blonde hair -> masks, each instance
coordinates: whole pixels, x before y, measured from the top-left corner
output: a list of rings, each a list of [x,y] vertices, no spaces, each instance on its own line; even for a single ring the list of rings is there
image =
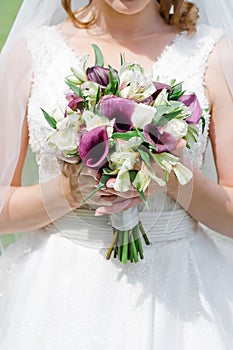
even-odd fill
[[[197,22],[199,17],[197,8],[195,4],[191,2],[183,0],[157,0],[159,3],[161,16],[162,16],[167,24],[173,24],[181,31],[185,30],[191,33],[195,32]],[[87,28],[91,26],[96,20],[94,13],[89,20],[85,22],[79,19],[79,16],[89,8],[93,1],[94,0],[89,0],[89,3],[85,6],[74,12],[71,7],[72,0],[62,0],[62,4],[69,17],[75,26],[81,28]]]
[[[79,28],[87,28],[94,24],[96,20],[96,18],[94,14],[92,14],[92,17],[87,21],[83,21],[79,19],[77,15],[82,14],[86,9],[87,11],[91,4],[92,4],[93,0],[89,0],[89,3],[85,6],[79,9],[80,10],[73,11],[71,7],[72,5],[72,0],[62,0],[62,5],[66,12],[67,12],[68,16],[75,26]]]

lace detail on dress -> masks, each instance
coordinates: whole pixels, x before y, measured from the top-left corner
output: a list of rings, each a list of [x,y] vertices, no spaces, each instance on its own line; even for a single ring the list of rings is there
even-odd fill
[[[195,92],[204,111],[203,115],[206,121],[204,133],[202,133],[201,121],[199,127],[199,134],[197,138],[197,143],[193,144],[190,150],[186,148],[185,151],[185,156],[193,166],[200,169],[203,164],[203,156],[206,150],[210,118],[208,100],[205,91],[204,80],[209,56],[218,40],[223,36],[223,32],[221,29],[217,29],[204,25],[200,25],[197,29],[197,33],[193,36],[189,36],[184,32],[176,38],[174,44],[167,48],[153,66],[153,77],[155,80],[159,76],[161,81],[169,83],[174,77],[179,82],[183,82],[184,89],[188,92]]]
[[[42,108],[52,115],[58,105],[64,108],[66,101],[64,93],[67,89],[65,82],[65,77],[69,74],[71,65],[72,67],[78,60],[69,49],[55,27],[42,27],[31,32],[26,33],[26,37],[29,49],[32,55],[34,75],[32,85],[31,96],[28,103],[28,110],[29,140],[32,150],[36,153],[39,170],[39,178],[40,182],[44,182],[48,181],[57,175],[60,170],[55,157],[48,153],[47,139],[54,131],[47,123],[40,108]]]
[[[64,94],[67,88],[64,79],[70,72],[70,67],[75,66],[78,60],[80,59],[68,45],[66,41],[56,27],[43,27],[32,32],[26,34],[29,49],[33,59],[34,75],[34,79],[31,96],[28,104],[28,118],[30,141],[31,146],[33,150],[37,155],[40,182],[45,182],[56,176],[59,170],[58,165],[54,156],[48,154],[46,138],[54,131],[46,122],[40,109],[41,107],[50,113],[52,113],[57,105],[64,105],[66,102]],[[185,90],[196,93],[202,107],[205,111],[204,116],[206,120],[206,126],[203,135],[201,129],[201,123],[199,126],[199,135],[197,139],[197,143],[193,144],[190,150],[185,149],[185,155],[192,163],[196,168],[201,168],[203,163],[203,157],[206,147],[208,135],[209,118],[210,118],[208,110],[209,106],[204,87],[204,79],[208,58],[216,43],[223,34],[221,30],[211,28],[204,25],[200,25],[195,36],[188,36],[185,32],[176,36],[172,44],[164,49],[162,54],[152,66],[152,73],[155,81],[159,75],[161,81],[169,83],[172,78],[185,83],[183,85]],[[179,207],[171,198],[161,193],[153,203],[153,210],[161,210],[161,206],[172,209]]]

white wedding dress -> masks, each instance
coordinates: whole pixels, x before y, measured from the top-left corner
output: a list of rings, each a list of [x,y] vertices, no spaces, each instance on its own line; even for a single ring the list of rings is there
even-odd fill
[[[198,223],[168,196],[161,194],[150,201],[148,210],[139,207],[140,217],[152,243],[144,248],[145,258],[137,264],[122,265],[117,259],[105,260],[106,249],[113,238],[108,216],[94,217],[92,210],[76,210],[44,228],[24,235],[6,250],[0,259],[0,350],[127,350],[233,350],[233,242],[221,236],[205,233]],[[31,146],[37,157],[40,181],[45,182],[56,176],[59,170],[56,160],[46,153],[46,138],[52,131],[42,116],[40,107],[52,112],[57,103],[65,102],[63,92],[67,89],[64,79],[79,59],[55,27],[44,27],[27,35],[28,45],[34,61],[34,82],[28,108],[28,120]],[[159,74],[163,83],[175,78],[184,82],[185,89],[191,92],[195,91],[203,108],[208,110],[208,102],[205,95],[203,81],[209,55],[222,35],[221,31],[200,25],[195,36],[189,37],[184,33],[178,35],[152,66],[155,80]],[[195,167],[201,168],[207,143],[209,114],[206,110],[206,131],[198,136],[198,142],[185,154]]]

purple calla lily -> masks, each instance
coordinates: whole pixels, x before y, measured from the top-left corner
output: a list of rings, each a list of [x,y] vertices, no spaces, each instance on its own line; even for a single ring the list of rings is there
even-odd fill
[[[194,94],[183,94],[179,99],[179,101],[184,103],[190,110],[191,112],[191,116],[185,119],[187,123],[192,124],[197,124],[199,121],[202,115],[202,110],[196,95]]]
[[[99,168],[106,162],[106,158],[108,154],[109,150],[108,136],[106,126],[100,126],[90,130],[88,133],[83,134],[79,144],[79,153],[80,157],[86,166],[93,168]]]
[[[156,91],[152,94],[154,95],[152,95],[155,100],[156,98],[159,94],[160,94],[163,89],[167,89],[170,93],[172,93],[172,89],[170,85],[164,84],[159,82],[155,82],[153,83],[156,89]]]
[[[76,95],[76,96],[69,101],[68,107],[72,109],[73,111],[77,111],[77,109],[82,110],[83,108],[83,98],[80,98],[82,97]]]
[[[125,132],[130,131],[133,127],[133,125],[131,119],[133,113],[135,109],[136,103],[135,101],[128,99],[120,97],[114,96],[111,97],[103,98],[100,102],[99,108],[102,115],[106,117],[110,120],[115,119],[114,129],[119,132]]]
[[[165,152],[169,152],[173,150],[176,146],[177,141],[176,140],[170,133],[166,132],[160,133],[160,132],[157,126],[151,123],[152,124],[147,124],[144,128],[144,135],[147,141],[156,148],[157,153]]]
[[[89,80],[96,83],[100,85],[102,89],[105,89],[106,87],[109,83],[109,77],[110,69],[100,66],[95,66],[87,69],[86,73],[88,77]]]

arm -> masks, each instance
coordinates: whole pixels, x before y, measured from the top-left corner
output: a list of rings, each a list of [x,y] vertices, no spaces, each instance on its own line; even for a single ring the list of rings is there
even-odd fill
[[[78,206],[78,203],[75,203],[71,194],[69,183],[69,179],[62,174],[60,176],[46,184],[21,187],[21,175],[28,144],[28,133],[27,124],[25,119],[22,132],[21,150],[20,155],[13,179],[4,208],[0,214],[0,233],[8,233],[24,231],[42,227],[50,223],[50,222],[72,210],[73,208]]]
[[[8,196],[0,216],[0,234],[16,232],[26,231],[43,227],[76,208],[80,207],[83,200],[95,187],[96,183],[96,172],[90,169],[84,169],[78,179],[79,165],[66,164],[63,169],[60,175],[47,183],[39,184],[31,186],[21,186],[21,176],[28,145],[28,131],[26,118],[23,125],[20,155],[11,186],[9,190]],[[96,207],[97,204],[108,205],[115,202],[119,203],[122,199],[117,197],[111,190],[98,191],[87,203]]]
[[[174,180],[168,185],[168,193],[173,197],[197,220],[211,228],[223,234],[233,237],[233,158],[232,154],[233,144],[233,101],[224,77],[216,50],[214,50],[209,59],[209,63],[206,75],[206,83],[207,91],[212,108],[211,113],[210,134],[218,177],[218,184],[214,183],[205,177],[199,170],[193,169],[194,177],[192,182],[183,188],[177,186]]]

